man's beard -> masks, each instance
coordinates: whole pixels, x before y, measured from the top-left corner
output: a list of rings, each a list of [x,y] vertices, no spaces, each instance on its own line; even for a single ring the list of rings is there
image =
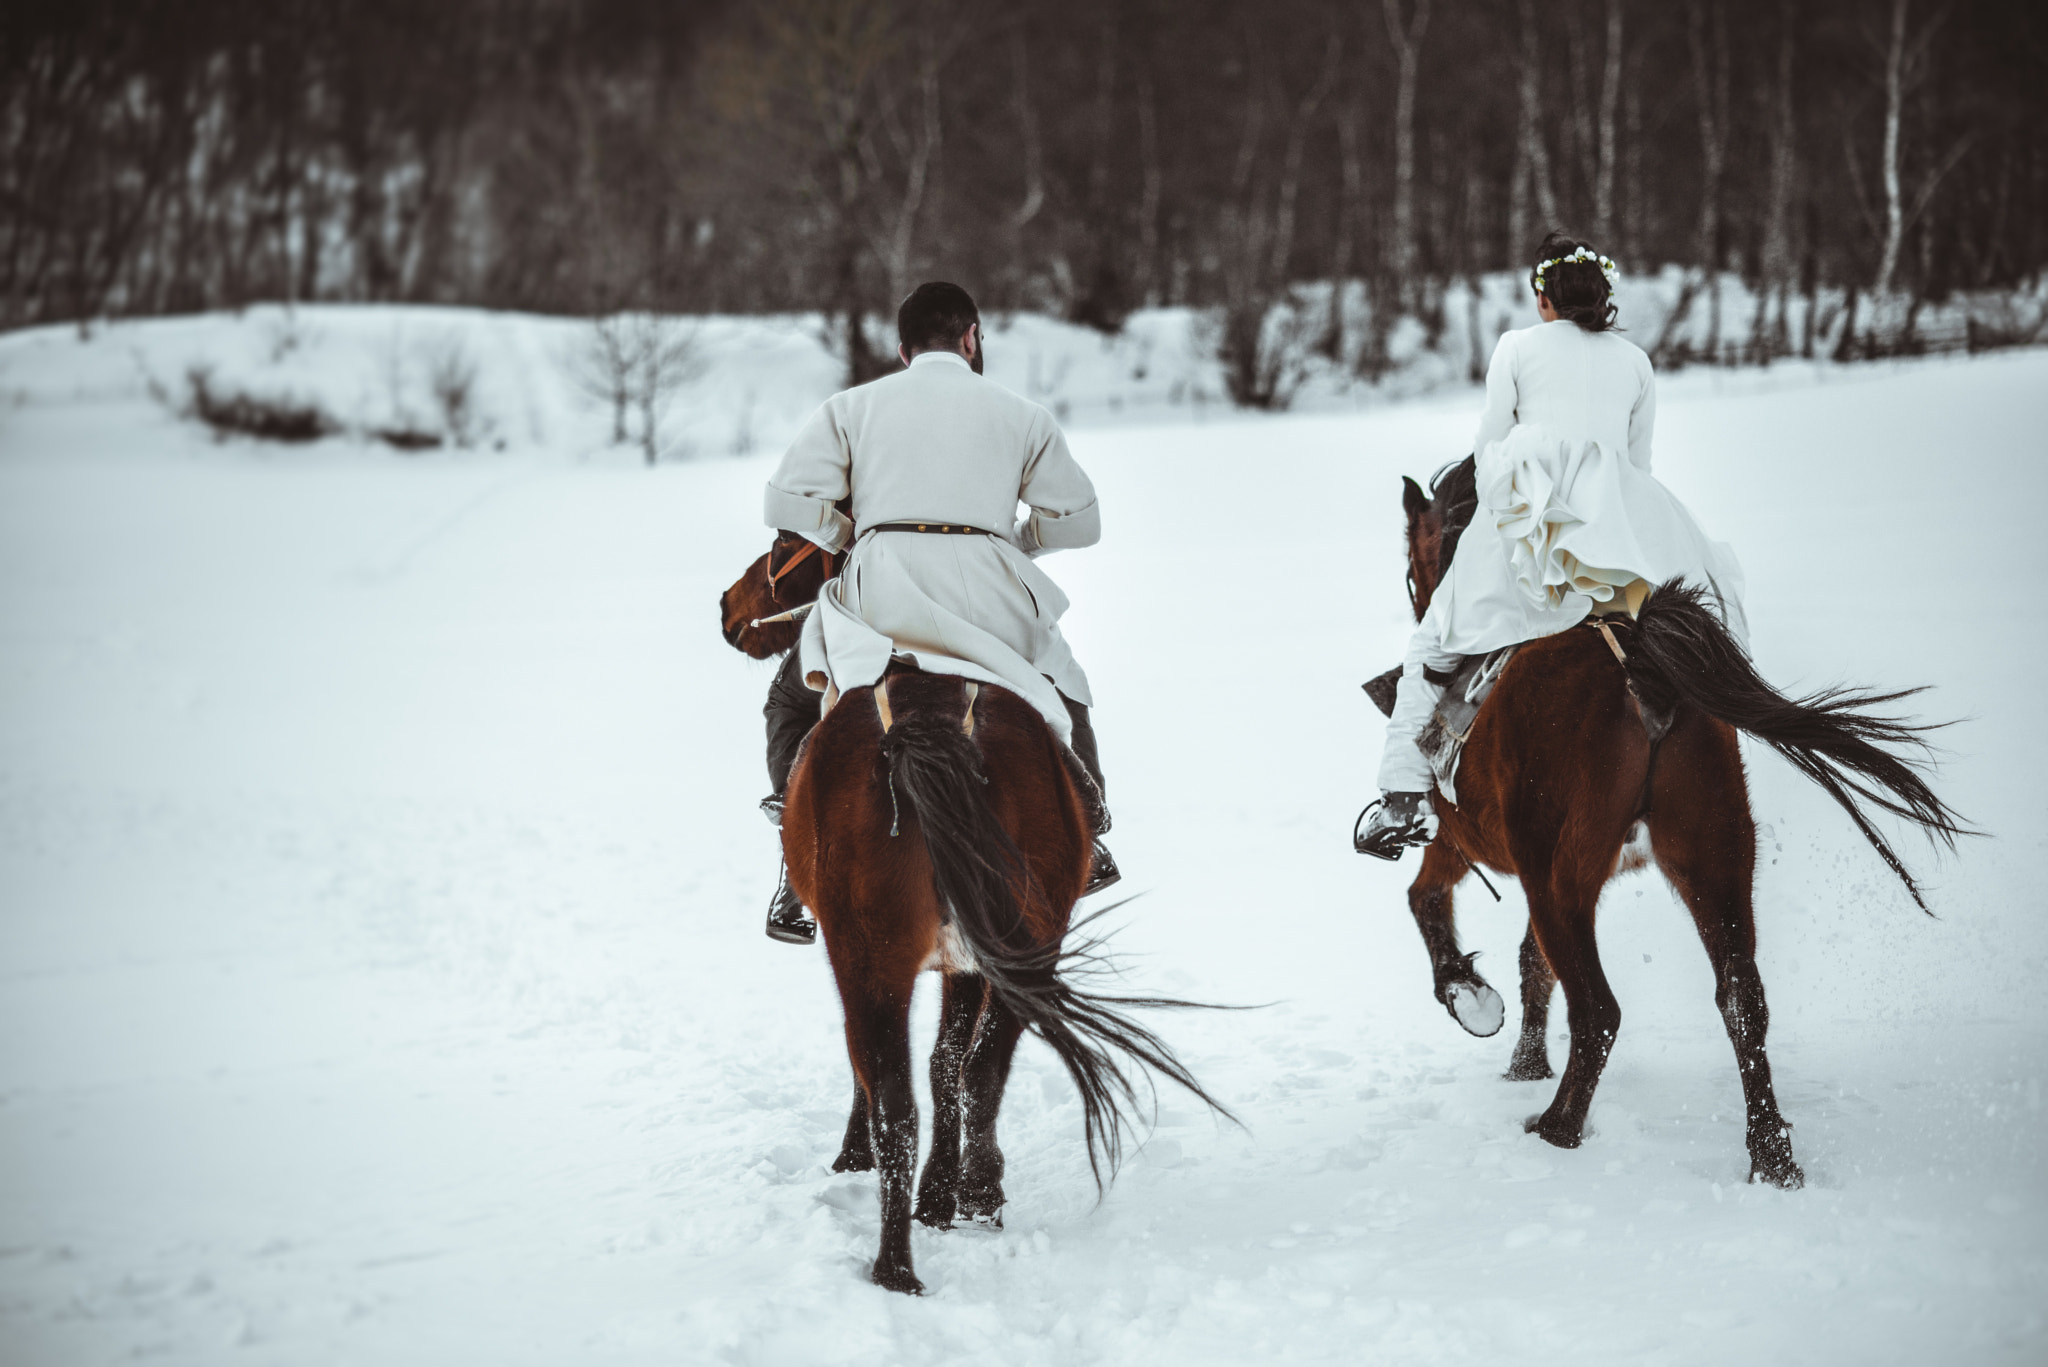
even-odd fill
[[[986,337],[977,326],[976,345],[972,356],[968,358],[971,369],[975,374],[980,375],[984,373],[984,360],[986,349]]]

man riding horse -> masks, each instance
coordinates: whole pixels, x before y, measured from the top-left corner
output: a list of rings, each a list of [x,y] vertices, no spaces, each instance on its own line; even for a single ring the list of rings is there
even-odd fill
[[[832,556],[847,552],[770,688],[765,710],[772,791],[761,807],[778,826],[788,779],[804,738],[820,717],[820,698],[878,682],[893,663],[1003,686],[1032,704],[1079,761],[1092,783],[1097,833],[1108,829],[1102,777],[1090,715],[1092,693],[1057,624],[1069,600],[1033,561],[1046,552],[1092,546],[1101,536],[1096,494],[1048,410],[984,378],[982,332],[975,301],[958,285],[933,281],[917,287],[898,308],[899,354],[905,369],[831,397],[798,434],[765,489],[765,522],[805,538]],[[767,918],[768,936],[791,943],[811,943],[817,928],[791,889],[785,870]],[[1107,887],[1120,876],[1106,848],[1096,840],[1088,893]]]

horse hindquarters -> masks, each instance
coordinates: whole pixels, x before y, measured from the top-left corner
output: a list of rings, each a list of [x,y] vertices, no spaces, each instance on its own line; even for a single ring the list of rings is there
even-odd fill
[[[920,840],[891,837],[892,810],[876,765],[881,728],[875,711],[841,703],[817,726],[791,779],[782,832],[792,885],[818,920],[843,1006],[848,1054],[858,1089],[839,1163],[849,1170],[878,1167],[882,1231],[871,1277],[884,1288],[918,1294],[923,1289],[913,1270],[910,1241],[918,1123],[909,1045],[909,1009],[917,977],[936,941],[940,913]],[[858,1132],[864,1105],[871,1144],[863,1147]]]
[[[1736,1055],[1747,1111],[1746,1144],[1752,1161],[1752,1178],[1790,1189],[1803,1185],[1803,1175],[1792,1155],[1788,1127],[1778,1109],[1765,1044],[1769,1013],[1756,963],[1753,897],[1755,834],[1735,731],[1688,708],[1665,743],[1658,767],[1650,827],[1655,859],[1691,913],[1715,973],[1716,1000]]]
[[[1628,830],[1634,822],[1649,773],[1650,745],[1619,671],[1603,643],[1572,632],[1525,647],[1509,667],[1475,726],[1459,779],[1483,842],[1506,850],[1527,897],[1531,921],[1523,955],[1525,1031],[1511,1076],[1542,1076],[1551,974],[1564,992],[1570,1032],[1569,1055],[1552,1104],[1526,1127],[1560,1148],[1580,1145],[1586,1116],[1618,1030],[1622,1014],[1597,954],[1595,915],[1600,893],[1616,867]]]

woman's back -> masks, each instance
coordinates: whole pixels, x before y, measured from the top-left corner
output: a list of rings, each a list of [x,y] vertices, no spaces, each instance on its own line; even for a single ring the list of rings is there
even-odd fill
[[[1650,360],[1638,346],[1613,332],[1589,332],[1571,321],[1559,320],[1504,334],[1488,378],[1488,405],[1475,446],[1479,450],[1503,438],[1517,422],[1569,443],[1591,441],[1615,453],[1626,453],[1638,469],[1649,469],[1651,427],[1654,417],[1654,379]]]

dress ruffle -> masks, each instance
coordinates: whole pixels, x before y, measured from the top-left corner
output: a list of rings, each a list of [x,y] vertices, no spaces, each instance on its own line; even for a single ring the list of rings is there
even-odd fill
[[[1533,425],[1519,425],[1479,454],[1476,470],[1480,507],[1474,528],[1490,523],[1498,536],[1506,573],[1526,609],[1540,618],[1566,611],[1580,617],[1594,604],[1610,602],[1640,579],[1653,586],[1679,576],[1704,587],[1718,600],[1725,622],[1746,641],[1742,571],[1730,546],[1709,539],[1689,510],[1655,477],[1631,463],[1626,454],[1591,440],[1562,440]]]

